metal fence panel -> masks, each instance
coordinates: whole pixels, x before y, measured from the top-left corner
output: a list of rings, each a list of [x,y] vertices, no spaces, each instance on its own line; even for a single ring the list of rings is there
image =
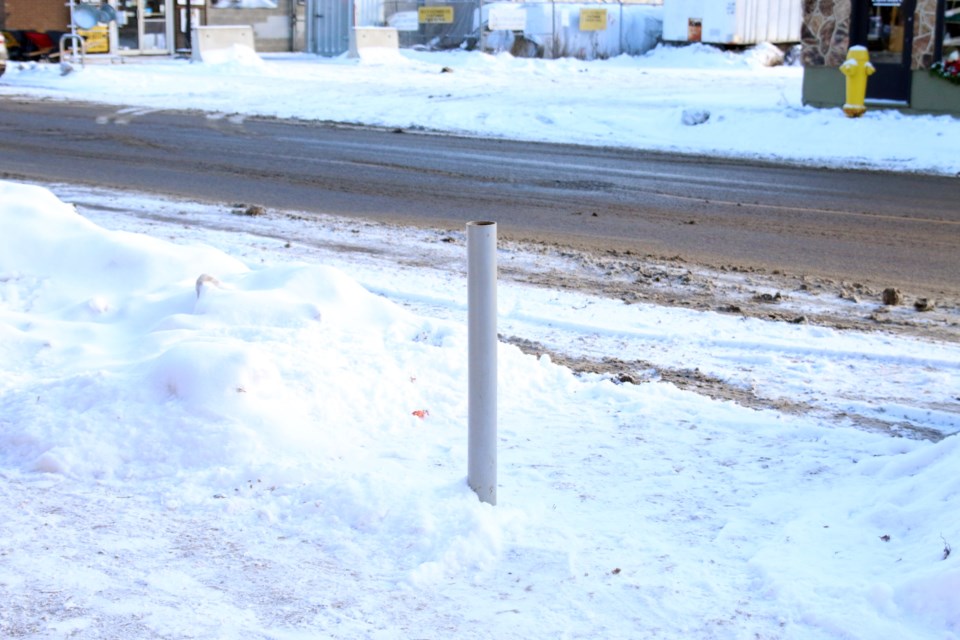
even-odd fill
[[[354,0],[358,3],[357,26],[391,26],[397,29],[400,47],[437,50],[457,48],[472,49],[479,47],[490,53],[508,52],[517,57],[539,57],[544,58],[573,57],[585,59],[606,58],[622,54],[641,54],[656,46],[662,26],[662,10],[660,6],[634,0],[605,2],[545,1],[524,2],[471,0]],[[505,25],[512,27],[508,29],[490,28]]]
[[[308,41],[311,52],[325,56],[337,56],[347,51],[349,47],[349,36],[353,21],[353,4],[351,0],[313,0],[309,7],[308,30]]]
[[[650,50],[659,42],[662,29],[662,14],[659,6],[627,2],[525,2],[520,5],[525,13],[524,30],[494,30],[484,32],[484,49],[493,52],[508,51],[516,56],[553,58],[572,57],[582,59],[603,59],[622,54],[637,55]],[[501,7],[516,3],[494,2],[483,5],[484,27],[497,24],[489,17]]]
[[[400,47],[438,49],[465,48],[472,49],[476,47],[479,39],[479,14],[480,0],[451,0],[447,1],[431,0],[427,2],[420,0],[380,0],[383,5],[383,25],[397,27]],[[381,26],[376,24],[367,24],[361,26]]]

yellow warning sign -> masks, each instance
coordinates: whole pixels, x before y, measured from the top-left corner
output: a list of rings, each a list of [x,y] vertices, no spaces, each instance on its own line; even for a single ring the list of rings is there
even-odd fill
[[[603,31],[607,29],[607,9],[580,9],[580,31]]]
[[[85,41],[87,53],[105,53],[109,52],[109,46],[108,27],[105,25],[97,25],[90,29],[78,29],[77,33],[83,37]]]
[[[427,6],[418,8],[418,21],[422,24],[452,24],[454,20],[454,12],[452,6]]]

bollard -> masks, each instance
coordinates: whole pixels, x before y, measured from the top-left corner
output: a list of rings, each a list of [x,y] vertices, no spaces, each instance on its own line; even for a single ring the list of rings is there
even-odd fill
[[[467,223],[468,282],[468,484],[482,502],[496,505],[497,469],[497,308],[496,289],[497,271],[496,248],[496,222],[476,221]]]
[[[853,46],[849,48],[846,60],[840,67],[840,71],[846,76],[846,100],[843,106],[844,113],[849,117],[858,117],[864,114],[866,110],[865,103],[865,98],[867,83],[867,78],[875,72],[874,66],[870,63],[868,50],[862,46]]]

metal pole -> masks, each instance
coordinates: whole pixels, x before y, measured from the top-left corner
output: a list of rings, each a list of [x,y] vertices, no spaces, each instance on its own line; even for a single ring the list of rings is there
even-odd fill
[[[557,35],[556,8],[556,1],[552,0],[551,5],[552,32],[551,55],[551,59],[556,59],[558,50]]]
[[[289,21],[290,33],[288,42],[289,52],[295,52],[297,18],[296,9],[296,0],[289,0]]]
[[[618,54],[622,54],[625,53],[624,36],[624,8],[622,0],[619,4],[619,50]]]
[[[496,223],[487,221],[467,222],[468,278],[468,423],[468,483],[482,502],[496,505],[497,469],[497,310],[496,289],[497,271],[496,248]]]
[[[306,49],[308,53],[317,54],[316,39],[315,31],[316,27],[316,16],[315,0],[306,0],[305,15],[305,38]]]
[[[186,5],[185,21],[186,49],[190,52],[192,60],[192,49],[193,45],[192,40],[192,30],[193,26],[192,21],[192,0],[187,0]]]
[[[77,35],[75,19],[75,0],[70,0],[69,6],[70,8],[70,17],[71,25],[70,23],[71,47],[71,60],[75,62],[77,55],[77,44],[76,37]],[[60,48],[61,58],[62,63],[63,47],[63,38],[61,38]]]
[[[485,40],[484,28],[483,13],[483,0],[478,0],[478,8],[479,14],[478,18],[479,26],[479,32],[478,45],[480,53],[483,53],[485,50],[484,46]]]

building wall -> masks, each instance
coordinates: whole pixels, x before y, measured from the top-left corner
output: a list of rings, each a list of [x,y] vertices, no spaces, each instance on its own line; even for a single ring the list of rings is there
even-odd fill
[[[801,36],[803,65],[807,67],[823,66],[837,67],[844,62],[849,45],[850,20],[852,7],[851,0],[803,0],[803,20]],[[912,63],[912,69],[926,69],[932,64],[935,49],[937,0],[917,0],[914,24]]]
[[[254,28],[257,51],[301,51],[305,50],[304,25],[304,6],[295,0],[277,0],[278,7],[273,9],[258,9],[214,8],[212,1],[208,0],[206,6],[206,23],[213,25],[233,24],[250,25]],[[70,13],[67,0],[0,0],[0,25],[7,30],[64,31],[69,31]],[[295,23],[291,18],[291,12],[295,12],[298,18]],[[87,0],[93,4],[99,4],[99,0]]]
[[[918,70],[913,72],[911,91],[911,107],[919,111],[933,113],[949,113],[960,118],[960,85],[953,84],[943,79],[934,77],[926,70]]]
[[[839,107],[844,101],[846,79],[837,69],[845,59],[849,43],[851,0],[804,0],[804,10],[802,34],[802,57],[804,68],[802,92],[804,104],[820,107]],[[914,38],[911,60],[910,109],[914,111],[960,115],[960,86],[930,76],[928,70],[935,57],[937,0],[917,0],[914,28]]]
[[[207,25],[248,25],[253,26],[256,50],[262,52],[303,51],[305,47],[303,28],[303,7],[297,5],[291,6],[290,0],[279,0],[277,8],[258,8],[254,9],[236,8],[216,8],[208,4]],[[295,24],[291,17],[291,10],[296,11],[297,19]]]
[[[912,69],[928,69],[933,62],[936,42],[937,0],[918,0],[914,24],[914,32]]]
[[[911,74],[911,92],[909,102],[909,112],[940,114],[948,114],[960,117],[960,85],[955,85],[939,78],[932,77],[927,70],[913,70]],[[804,104],[820,108],[840,107],[844,103],[845,89],[845,78],[836,68],[822,67],[805,67],[802,88]]]
[[[9,30],[68,31],[70,22],[70,12],[65,0],[2,0],[6,13],[4,28]]]
[[[816,67],[820,66],[837,67],[845,60],[849,42],[851,7],[851,0],[803,0],[803,20],[801,30],[801,42],[802,46],[801,59],[805,67]]]

